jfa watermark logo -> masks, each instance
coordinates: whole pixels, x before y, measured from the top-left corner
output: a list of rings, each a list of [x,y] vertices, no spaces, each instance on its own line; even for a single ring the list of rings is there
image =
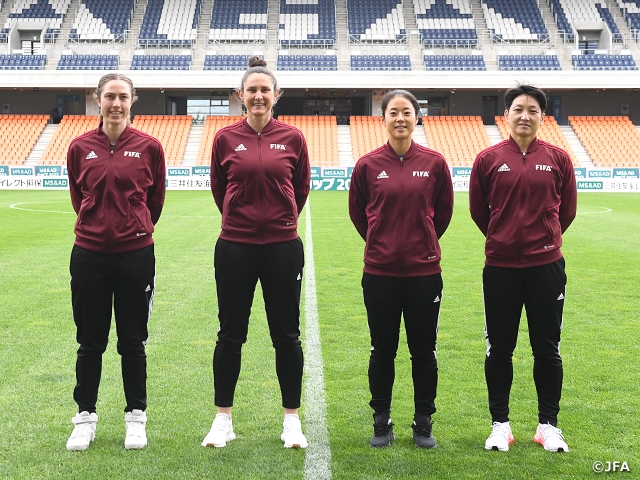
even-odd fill
[[[594,472],[599,473],[624,472],[630,472],[629,464],[625,461],[604,461],[606,462],[599,461],[595,461],[592,467]]]

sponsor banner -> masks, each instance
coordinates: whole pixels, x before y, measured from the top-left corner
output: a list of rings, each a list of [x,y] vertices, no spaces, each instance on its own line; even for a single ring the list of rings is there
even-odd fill
[[[53,189],[68,188],[66,166],[48,166],[26,167],[0,166],[0,189]],[[638,168],[594,169],[578,168],[576,172],[578,190],[596,192],[640,192],[640,173]],[[190,166],[186,167],[167,167],[167,188],[171,190],[210,190],[210,166]],[[311,191],[349,191],[352,167],[311,167]],[[470,167],[452,167],[452,183],[455,191],[468,191],[469,183]]]
[[[210,175],[210,166],[192,166],[191,169],[192,176],[205,176],[209,177]]]
[[[620,178],[640,178],[639,173],[640,169],[636,168],[613,168],[613,179]]]
[[[61,166],[45,166],[39,165],[35,167],[35,176],[53,176],[57,177],[61,176],[62,168]]]

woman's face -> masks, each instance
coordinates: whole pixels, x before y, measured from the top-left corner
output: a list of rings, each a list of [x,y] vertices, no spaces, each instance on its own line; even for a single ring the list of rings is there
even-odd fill
[[[389,101],[383,119],[383,125],[385,125],[390,139],[401,141],[411,138],[413,132],[418,121],[417,115],[413,105],[409,100],[402,96],[396,96]]]
[[[243,102],[247,110],[248,115],[256,117],[270,116],[272,108],[277,97],[278,92],[274,91],[274,87],[272,79],[269,75],[262,73],[253,73],[246,78],[244,87],[244,91],[239,90],[239,95]]]
[[[104,125],[114,128],[122,127],[126,126],[130,114],[130,110],[132,102],[132,94],[130,86],[124,80],[111,80],[104,84],[100,97],[97,101],[103,119]]]

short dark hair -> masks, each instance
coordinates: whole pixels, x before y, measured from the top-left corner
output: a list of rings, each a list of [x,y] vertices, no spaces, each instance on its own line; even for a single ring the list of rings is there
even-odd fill
[[[406,99],[411,103],[414,108],[416,116],[417,118],[420,114],[420,106],[417,99],[413,94],[406,90],[397,89],[386,92],[384,96],[381,104],[382,116],[384,117],[388,105],[391,100],[396,97],[400,96]]]
[[[530,96],[536,99],[540,106],[542,113],[544,113],[547,107],[547,98],[545,93],[540,89],[531,85],[525,84],[517,84],[517,86],[506,91],[504,95],[504,101],[506,110],[509,110],[515,98],[524,95]]]

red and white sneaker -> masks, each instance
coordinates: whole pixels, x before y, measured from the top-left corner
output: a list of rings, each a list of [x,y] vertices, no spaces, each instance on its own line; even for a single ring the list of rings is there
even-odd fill
[[[509,422],[493,422],[492,431],[485,443],[485,449],[499,451],[509,451],[509,445],[513,444],[515,440]]]
[[[560,429],[548,423],[546,424],[539,424],[535,435],[533,441],[543,446],[546,450],[556,452],[569,452],[569,448]]]

